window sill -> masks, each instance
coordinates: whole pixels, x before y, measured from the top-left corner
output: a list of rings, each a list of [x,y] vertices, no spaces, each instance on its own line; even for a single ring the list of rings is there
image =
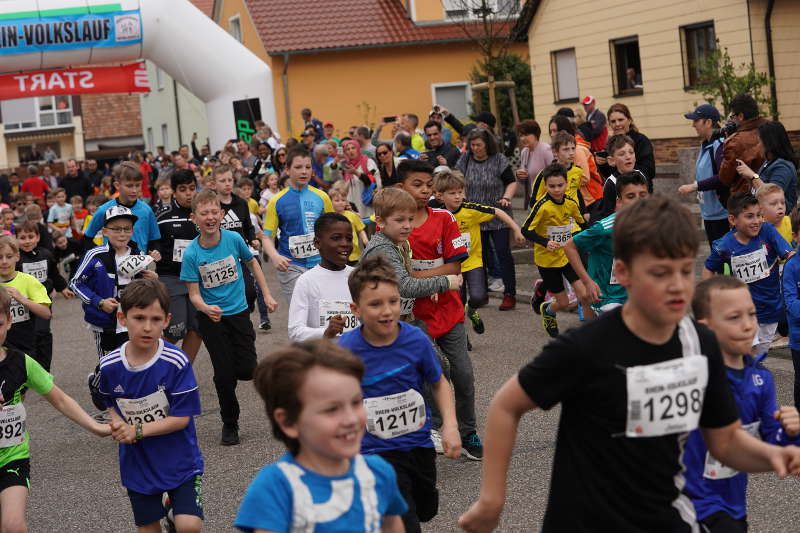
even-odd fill
[[[558,105],[574,103],[577,103],[581,100],[578,98],[572,98],[568,99],[557,100],[553,101],[554,105]]]
[[[630,90],[626,90],[622,92],[614,94],[613,97],[615,98],[619,98],[643,95],[644,91],[643,89],[634,89]]]

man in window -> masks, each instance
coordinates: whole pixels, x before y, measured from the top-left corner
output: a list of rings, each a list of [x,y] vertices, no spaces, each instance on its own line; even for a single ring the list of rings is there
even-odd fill
[[[591,148],[593,152],[601,151],[605,150],[608,133],[606,116],[597,108],[597,103],[595,97],[589,95],[583,98],[582,104],[586,114],[586,121],[578,127],[581,134],[585,140],[591,142]]]

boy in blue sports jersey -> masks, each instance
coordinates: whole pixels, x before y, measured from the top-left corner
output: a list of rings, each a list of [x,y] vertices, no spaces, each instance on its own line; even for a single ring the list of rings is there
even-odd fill
[[[729,221],[733,230],[713,243],[710,255],[706,260],[702,278],[706,279],[717,273],[723,273],[725,265],[729,266],[732,275],[747,284],[757,311],[759,327],[753,343],[753,355],[757,357],[768,351],[784,309],[780,287],[778,259],[787,259],[794,254],[790,246],[772,224],[764,224],[762,212],[757,199],[749,193],[741,193],[731,197],[727,204]]]
[[[297,278],[320,262],[320,256],[314,245],[314,223],[323,212],[334,212],[330,198],[324,191],[308,185],[312,173],[311,156],[304,147],[295,147],[287,153],[286,169],[288,176],[287,186],[269,200],[264,216],[263,249],[276,269],[279,282],[287,303],[291,303],[291,298]]]
[[[163,331],[170,322],[168,292],[162,283],[153,279],[141,279],[129,284],[121,296],[117,318],[128,330],[130,340],[100,360],[99,389],[109,408],[112,436],[119,444],[120,472],[122,484],[126,487],[131,504],[138,533],[161,533],[160,520],[168,514],[162,502],[163,493],[168,492],[176,529],[180,533],[196,533],[202,530],[203,511],[201,487],[203,470],[203,458],[198,445],[193,417],[201,413],[200,396],[190,361],[179,348],[161,339]]]
[[[454,459],[461,455],[461,442],[450,383],[443,377],[442,370],[430,340],[422,330],[406,322],[400,322],[401,301],[398,282],[393,268],[386,259],[379,255],[362,261],[349,277],[348,283],[352,300],[351,309],[364,325],[342,335],[338,343],[351,351],[364,362],[365,374],[362,380],[367,430],[360,449],[363,454],[378,454],[393,466],[397,474],[398,484],[409,508],[403,517],[406,533],[420,533],[420,522],[429,522],[438,512],[438,491],[436,487],[436,453],[431,436],[431,413],[423,398],[424,387],[428,384],[443,421],[440,431],[445,455]]]
[[[729,276],[715,276],[697,284],[692,304],[695,318],[714,332],[719,343],[728,381],[735,398],[743,429],[767,442],[780,445],[797,444],[800,440],[800,416],[795,406],[777,406],[774,379],[770,371],[761,364],[764,355],[754,358],[749,355],[752,345],[752,339],[758,328],[754,306],[745,283]],[[721,463],[709,453],[699,430],[694,430],[689,436],[685,453],[686,477],[686,492],[691,497],[702,531],[709,533],[745,533],[747,529],[747,475]]]
[[[326,339],[316,339],[293,344],[273,353],[260,363],[255,372],[255,386],[263,400],[274,436],[285,444],[289,450],[275,462],[262,468],[246,491],[234,524],[241,531],[287,533],[297,531],[312,531],[316,533],[400,533],[404,531],[400,516],[408,509],[398,489],[396,475],[389,464],[377,455],[360,455],[359,450],[367,421],[360,384],[364,373],[363,363],[350,352]]]
[[[793,390],[795,407],[800,406],[800,259],[795,254],[784,266],[782,277],[782,286],[787,318],[789,343],[794,369],[794,383]],[[800,208],[796,207],[792,212],[790,216],[792,236],[795,241],[800,242]]]
[[[210,356],[214,371],[214,381],[220,406],[220,412],[223,423],[221,445],[235,445],[240,443],[238,433],[239,405],[236,395],[237,381],[251,380],[256,365],[255,334],[248,310],[242,265],[246,265],[256,279],[270,313],[278,306],[270,293],[260,266],[242,237],[238,233],[219,228],[223,214],[217,193],[210,189],[203,189],[192,198],[192,219],[201,232],[185,249],[179,279],[187,283],[190,301],[197,310],[197,320],[200,334]]]

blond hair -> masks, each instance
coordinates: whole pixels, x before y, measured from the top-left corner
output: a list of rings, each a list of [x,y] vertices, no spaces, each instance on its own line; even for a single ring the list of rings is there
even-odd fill
[[[465,179],[463,173],[457,170],[451,170],[442,170],[434,175],[433,186],[434,193],[443,193],[452,190],[465,189]]]
[[[774,183],[766,183],[761,186],[756,193],[756,197],[760,203],[767,195],[775,193],[779,193],[785,196],[784,190],[778,185]]]
[[[407,192],[401,189],[394,187],[383,188],[374,195],[373,204],[375,215],[380,217],[385,218],[398,211],[403,211],[415,213],[417,208],[415,199]]]

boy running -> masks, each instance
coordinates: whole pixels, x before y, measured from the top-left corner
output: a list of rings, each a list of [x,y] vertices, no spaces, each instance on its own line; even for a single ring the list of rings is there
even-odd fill
[[[565,131],[559,131],[553,136],[551,146],[554,158],[553,163],[558,163],[566,169],[567,183],[565,194],[583,206],[583,202],[582,197],[579,193],[580,188],[588,182],[588,177],[585,177],[582,168],[574,164],[576,152],[576,141],[574,136]],[[532,191],[532,196],[530,204],[533,205],[547,194],[546,179],[543,169],[536,178]]]

